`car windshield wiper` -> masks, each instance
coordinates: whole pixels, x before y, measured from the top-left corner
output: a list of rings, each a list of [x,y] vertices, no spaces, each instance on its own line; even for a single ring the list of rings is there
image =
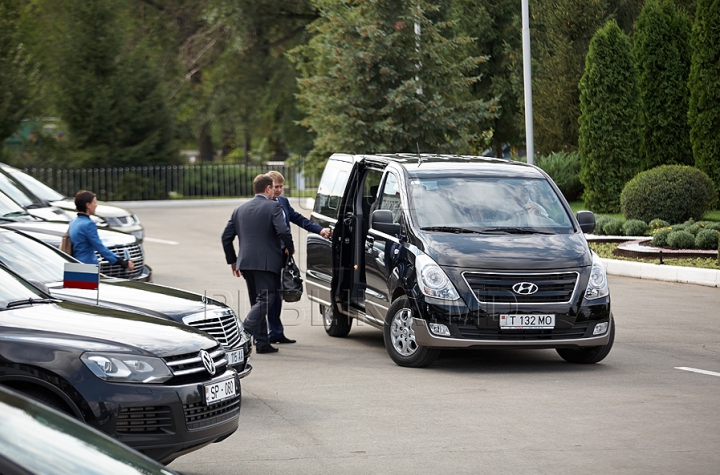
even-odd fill
[[[5,309],[25,305],[30,305],[40,303],[56,303],[60,301],[56,299],[42,298],[33,299],[35,298],[29,298],[25,299],[21,299],[10,301],[6,304]]]
[[[455,233],[483,233],[483,231],[474,229],[446,226],[433,226],[429,227],[422,227],[421,230],[426,231],[448,232]]]
[[[498,232],[506,233],[511,234],[554,234],[554,233],[542,231],[532,228],[503,227],[496,227],[494,228],[489,228],[483,229],[483,232],[491,233]]]
[[[23,211],[14,211],[16,212],[12,212],[4,214],[2,217],[6,217],[4,218],[10,217],[25,216],[29,214]]]

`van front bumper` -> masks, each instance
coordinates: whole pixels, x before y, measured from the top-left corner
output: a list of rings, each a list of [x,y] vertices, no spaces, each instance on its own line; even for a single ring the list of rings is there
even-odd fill
[[[416,343],[421,346],[432,348],[490,348],[494,347],[538,349],[547,348],[575,348],[604,346],[610,342],[610,332],[606,331],[603,335],[579,338],[557,339],[511,339],[505,338],[501,340],[457,338],[434,335],[430,330],[427,323],[424,319],[413,317],[413,327]]]

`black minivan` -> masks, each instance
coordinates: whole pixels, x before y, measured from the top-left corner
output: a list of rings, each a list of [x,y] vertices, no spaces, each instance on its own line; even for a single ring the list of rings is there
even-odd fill
[[[388,355],[400,366],[422,367],[433,363],[442,348],[553,348],[569,363],[595,363],[604,359],[612,348],[615,332],[606,273],[598,256],[589,248],[583,233],[593,231],[596,222],[593,213],[580,210],[576,217],[552,179],[539,168],[523,163],[485,157],[415,154],[359,155],[333,154],[328,161],[319,186],[312,217],[321,226],[335,228],[331,242],[315,234],[308,235],[306,285],[310,300],[319,304],[327,334],[342,338],[349,333],[354,318],[383,330]]]

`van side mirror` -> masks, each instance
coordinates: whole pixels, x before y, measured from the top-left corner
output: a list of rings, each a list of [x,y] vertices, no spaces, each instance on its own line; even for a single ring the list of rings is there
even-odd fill
[[[390,210],[376,210],[372,213],[371,220],[371,228],[389,235],[399,235],[401,232],[401,225],[398,223],[394,223],[392,213]]]
[[[593,212],[587,211],[578,211],[576,215],[578,222],[583,233],[592,233],[595,228],[595,217]]]

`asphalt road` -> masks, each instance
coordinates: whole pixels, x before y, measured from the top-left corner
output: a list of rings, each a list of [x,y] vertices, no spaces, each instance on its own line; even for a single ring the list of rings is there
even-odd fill
[[[299,340],[295,345],[281,345],[278,354],[252,355],[253,373],[243,381],[243,400],[239,431],[229,439],[177,459],[169,467],[184,474],[461,474],[580,474],[720,474],[720,291],[716,288],[609,276],[617,330],[615,346],[607,358],[595,366],[568,365],[552,350],[445,352],[429,369],[398,368],[387,356],[379,330],[355,326],[345,340],[325,335],[317,308],[306,301],[285,305],[283,317],[287,336]],[[221,249],[220,235],[237,201],[204,201],[191,203],[147,203],[133,207],[146,227],[146,255],[156,282],[221,297],[245,316],[248,304],[243,280],[232,276]],[[304,232],[293,226],[300,266],[304,269]],[[687,371],[680,367],[702,370],[710,373]]]

